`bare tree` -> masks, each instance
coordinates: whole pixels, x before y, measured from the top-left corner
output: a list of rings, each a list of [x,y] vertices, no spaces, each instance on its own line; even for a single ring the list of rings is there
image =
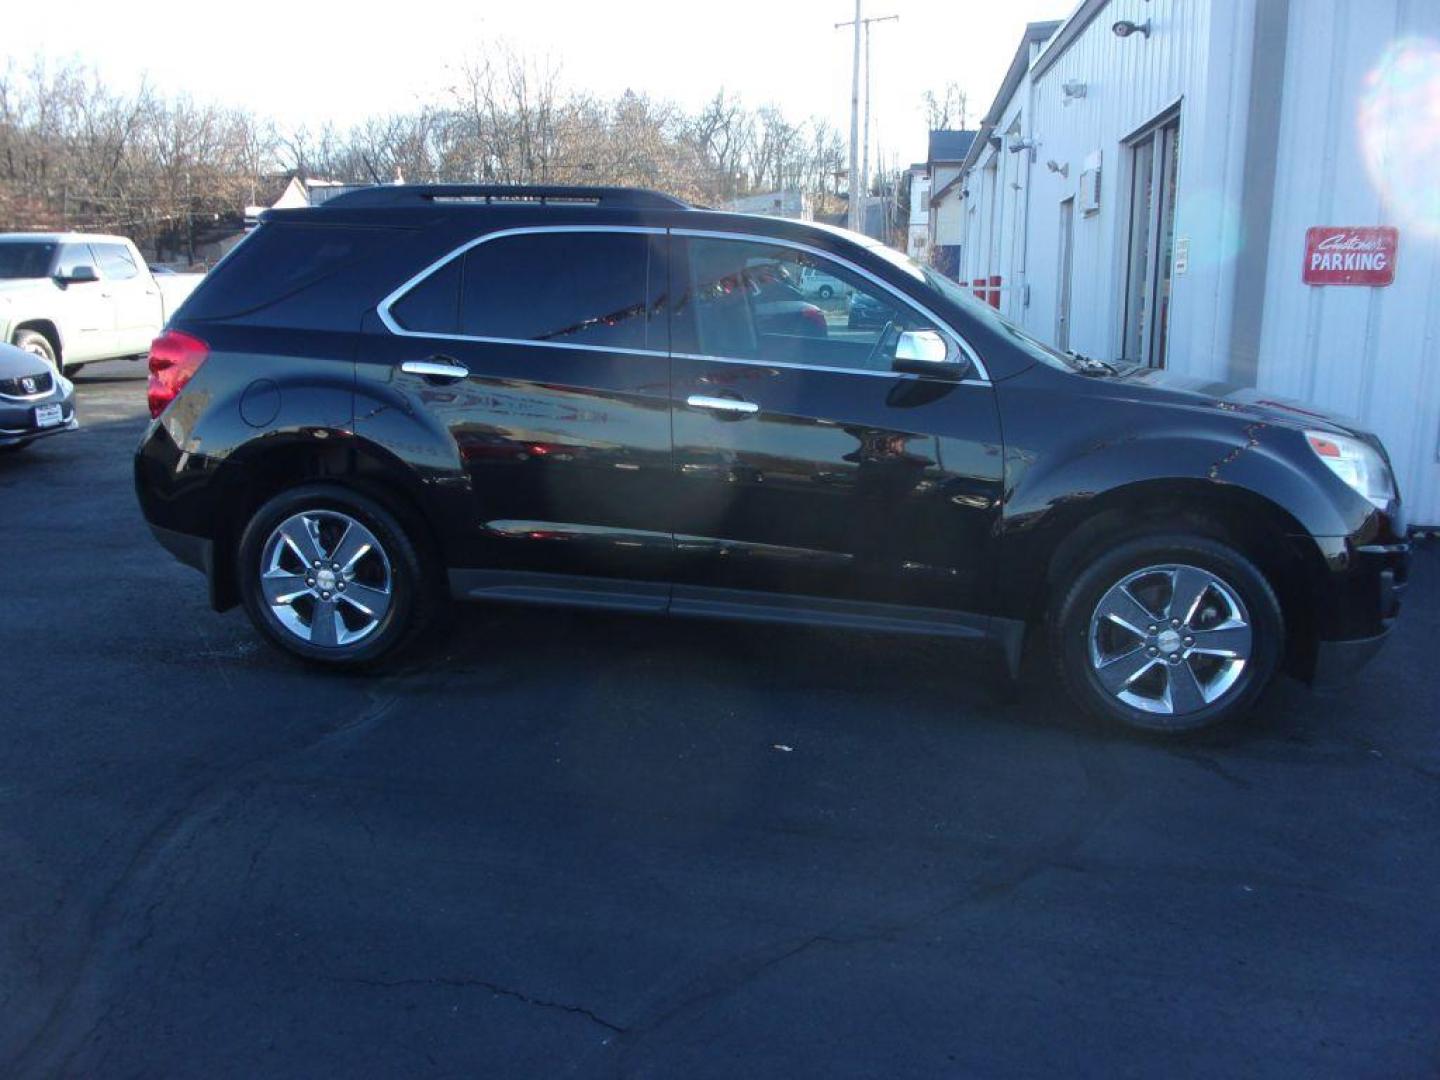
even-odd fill
[[[949,81],[938,96],[932,91],[926,91],[921,95],[929,131],[946,130],[965,127],[968,111],[968,97],[955,81]]]
[[[239,229],[245,207],[268,200],[291,175],[356,183],[392,182],[595,183],[655,187],[703,204],[717,204],[752,191],[798,189],[811,195],[822,211],[835,208],[844,153],[841,135],[824,119],[794,122],[775,104],[753,109],[723,88],[694,114],[632,90],[610,99],[564,89],[557,69],[498,42],[479,49],[456,70],[450,88],[441,98],[409,111],[371,117],[344,131],[325,121],[285,131],[250,111],[166,96],[146,82],[125,93],[106,85],[92,70],[73,62],[0,67],[0,229],[75,228],[125,232],[152,252],[195,254],[202,238]]]

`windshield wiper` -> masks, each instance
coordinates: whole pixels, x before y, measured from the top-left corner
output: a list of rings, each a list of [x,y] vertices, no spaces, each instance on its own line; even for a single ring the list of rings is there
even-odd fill
[[[1072,358],[1076,365],[1076,370],[1080,373],[1090,375],[1102,375],[1117,376],[1121,373],[1117,367],[1106,361],[1089,357],[1077,352],[1067,350],[1066,355]]]

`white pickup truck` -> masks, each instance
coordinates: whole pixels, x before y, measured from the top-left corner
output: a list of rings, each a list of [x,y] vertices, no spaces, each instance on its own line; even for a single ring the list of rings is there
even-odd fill
[[[71,372],[88,362],[144,355],[172,313],[199,283],[201,274],[152,273],[135,245],[125,237],[70,233],[0,233],[0,339],[40,356],[63,372]]]

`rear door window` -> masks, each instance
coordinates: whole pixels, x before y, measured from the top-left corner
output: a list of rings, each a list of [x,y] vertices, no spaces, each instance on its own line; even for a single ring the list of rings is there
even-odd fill
[[[459,308],[461,275],[465,259],[455,258],[431,274],[392,305],[389,310],[390,317],[402,328],[413,332],[452,335],[459,332]]]
[[[139,271],[128,248],[119,244],[97,244],[92,246],[99,264],[101,276],[110,280],[128,280],[138,276]]]
[[[647,300],[650,236],[643,233],[611,232],[522,233],[480,243],[465,256],[460,314],[462,334],[476,337],[620,349],[664,347],[663,324],[654,335],[658,343],[651,347]]]

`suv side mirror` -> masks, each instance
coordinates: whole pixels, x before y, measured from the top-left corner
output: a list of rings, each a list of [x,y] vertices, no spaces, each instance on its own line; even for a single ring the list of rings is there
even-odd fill
[[[943,337],[934,330],[903,331],[896,342],[893,365],[893,371],[956,380],[962,378],[967,366],[966,360],[962,357],[955,357]]]
[[[99,280],[97,272],[94,266],[82,264],[72,267],[68,272],[57,275],[57,280],[65,284],[93,283]]]

